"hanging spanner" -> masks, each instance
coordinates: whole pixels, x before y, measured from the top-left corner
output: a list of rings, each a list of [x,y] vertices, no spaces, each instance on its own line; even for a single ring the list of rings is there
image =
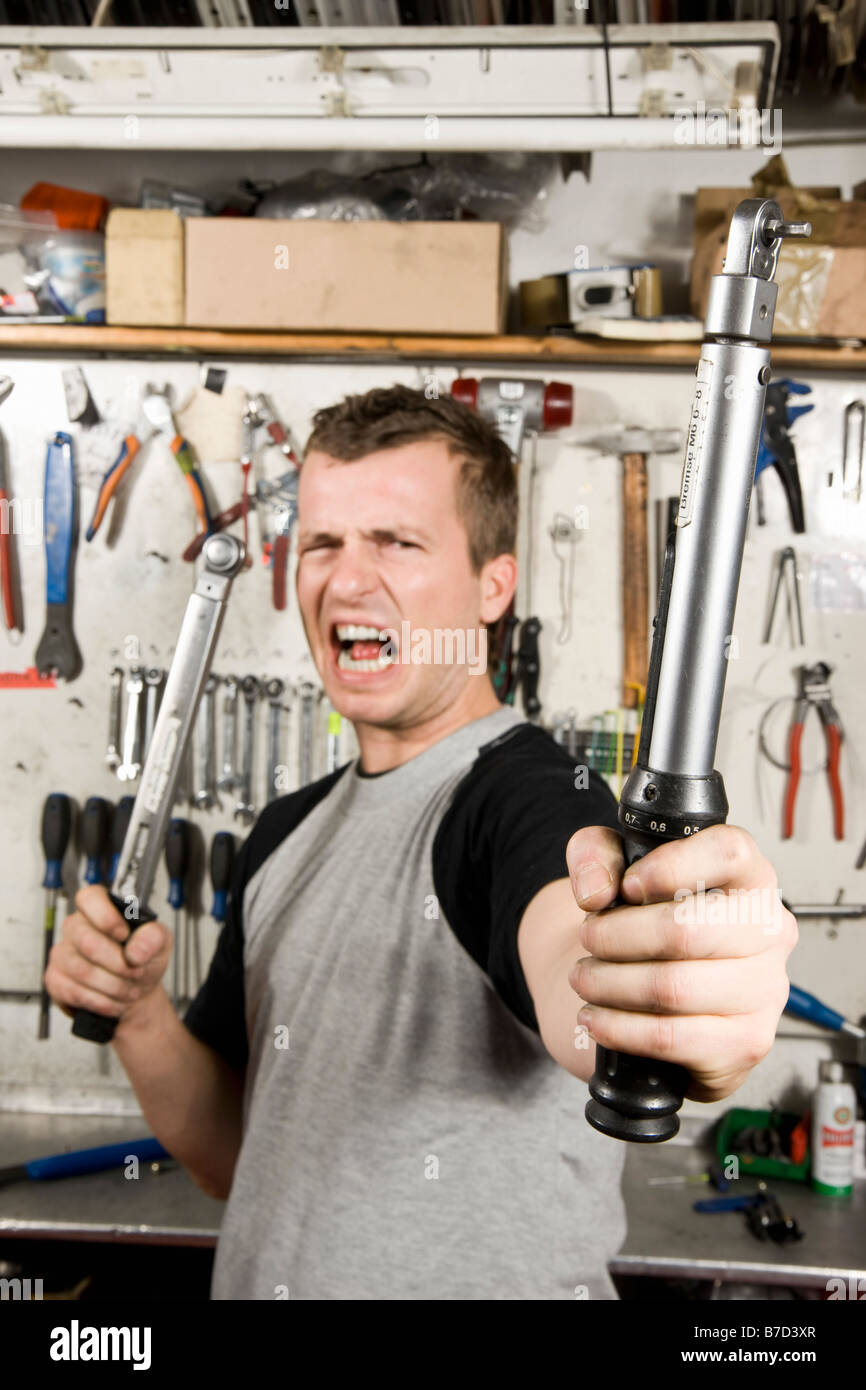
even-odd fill
[[[245,704],[244,715],[242,762],[239,784],[240,794],[234,813],[235,818],[247,824],[251,822],[255,813],[252,797],[254,719],[256,701],[260,693],[260,683],[253,675],[245,676],[240,685]]]
[[[302,681],[298,686],[298,694],[301,704],[299,762],[299,786],[303,787],[311,782],[313,778],[314,711],[316,695],[316,688],[311,681]]]
[[[224,679],[225,690],[222,709],[223,731],[223,745],[222,768],[217,781],[217,789],[223,791],[232,791],[238,783],[238,776],[235,766],[235,750],[236,740],[238,680],[236,676],[230,675]]]
[[[77,526],[74,461],[71,436],[58,430],[49,446],[46,458],[43,507],[46,566],[46,619],[45,628],[36,650],[35,663],[40,676],[55,675],[70,682],[80,673],[81,658],[72,627],[72,582]]]
[[[192,802],[199,809],[208,809],[214,805],[213,780],[214,758],[214,693],[217,683],[217,677],[211,673],[206,680],[198,715],[197,737],[198,741],[198,779]]]
[[[133,780],[137,778],[141,769],[142,758],[141,751],[142,734],[141,729],[141,698],[144,687],[144,667],[136,666],[131,669],[126,685],[127,701],[126,719],[123,741],[123,759],[117,770],[117,776],[122,781]]]
[[[146,694],[144,736],[143,743],[143,756],[146,758],[151,742],[160,703],[162,685],[165,672],[160,668],[152,667],[146,669],[145,678]]]
[[[148,905],[166,834],[180,768],[221,627],[232,581],[244,563],[244,547],[235,537],[222,533],[210,537],[203,548],[204,565],[188,602],[147,759],[114,876],[111,901],[133,929],[156,918]],[[108,1042],[115,1032],[116,1020],[87,1010],[77,1010],[72,1031],[77,1036],[101,1043]]]
[[[277,678],[273,678],[268,680],[265,686],[265,693],[269,701],[268,772],[268,785],[267,802],[272,802],[280,793],[277,785],[280,768],[285,766],[280,760],[280,727],[282,706],[281,699],[286,688],[284,680]]]
[[[114,666],[110,673],[111,686],[110,695],[108,742],[105,758],[105,762],[111,770],[115,770],[119,767],[121,760],[120,748],[121,742],[121,712],[122,688],[124,673],[122,667]]]

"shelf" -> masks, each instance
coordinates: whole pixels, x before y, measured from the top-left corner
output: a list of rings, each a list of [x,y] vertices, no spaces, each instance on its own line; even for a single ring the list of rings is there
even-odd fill
[[[599,339],[544,338],[512,335],[457,337],[392,334],[334,334],[228,331],[206,329],[68,325],[0,324],[0,353],[6,356],[35,352],[47,354],[215,357],[241,357],[370,362],[401,360],[485,361],[578,366],[694,367],[700,344],[687,342],[645,344]],[[809,371],[866,371],[866,346],[818,346],[788,344],[772,346],[773,366]]]

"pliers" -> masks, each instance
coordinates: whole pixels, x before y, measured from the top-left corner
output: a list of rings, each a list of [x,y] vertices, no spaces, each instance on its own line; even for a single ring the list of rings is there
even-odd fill
[[[161,389],[148,385],[143,403],[143,412],[157,433],[161,434],[168,444],[190,488],[202,532],[209,534],[214,530],[202,478],[196,466],[190,445],[177,431],[171,411],[168,386]]]
[[[789,739],[789,754],[790,768],[784,803],[783,839],[790,839],[793,834],[794,812],[801,771],[800,752],[805,718],[811,705],[817,710],[824,728],[828,756],[826,766],[832,799],[835,839],[844,839],[844,805],[839,769],[842,729],[838,714],[831,699],[829,684],[831,669],[825,662],[799,667],[800,694],[796,704]]]
[[[169,387],[159,389],[149,383],[146,389],[139,420],[133,430],[125,436],[117,457],[103,477],[92,518],[86,532],[86,540],[91,541],[99,529],[110,501],[124,475],[142,447],[156,434],[162,434],[175,456],[191,490],[202,533],[209,536],[213,527],[202,478],[196,467],[191,449],[187,441],[177,433],[169,402]]]
[[[794,421],[814,408],[814,404],[788,405],[789,395],[807,395],[811,389],[807,384],[786,379],[768,385],[766,395],[765,410],[761,438],[756,461],[755,484],[767,467],[774,467],[785,491],[793,531],[799,534],[805,532],[804,508],[797,461],[793,443],[788,432]],[[763,522],[759,490],[759,524]]]
[[[155,432],[142,415],[137,425],[124,438],[117,456],[103,477],[97,497],[93,515],[85,533],[88,542],[93,540],[103,520],[110,501],[123,477],[143,445]]]

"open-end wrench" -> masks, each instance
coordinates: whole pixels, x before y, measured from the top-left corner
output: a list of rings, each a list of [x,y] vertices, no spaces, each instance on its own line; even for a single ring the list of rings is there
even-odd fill
[[[197,737],[198,741],[198,777],[193,799],[194,805],[199,809],[207,809],[213,806],[215,799],[212,788],[214,760],[213,754],[214,744],[214,693],[217,683],[217,677],[211,673],[206,680],[198,715]]]
[[[123,759],[117,770],[117,776],[122,781],[133,780],[137,778],[141,769],[141,698],[144,687],[144,667],[136,666],[131,669],[126,685],[127,701],[126,719],[123,741]]]
[[[46,623],[34,657],[40,677],[54,674],[65,680],[73,680],[81,670],[81,658],[72,627],[72,580],[77,526],[74,461],[71,436],[58,431],[49,445],[46,458],[43,507],[46,566]]]
[[[105,761],[109,768],[113,770],[117,769],[121,762],[120,746],[121,742],[121,712],[122,686],[124,673],[122,667],[114,666],[110,673],[111,687],[110,696],[108,744],[105,756]]]
[[[234,811],[234,818],[248,824],[253,820],[255,812],[252,796],[253,758],[253,744],[255,709],[256,701],[260,693],[260,683],[254,676],[248,675],[241,681],[241,688],[245,705],[244,714],[242,765],[239,782],[239,798]]]
[[[279,678],[273,678],[268,680],[265,686],[265,693],[269,701],[268,768],[268,785],[267,802],[272,802],[278,794],[279,768],[285,765],[280,762],[280,745],[281,699],[285,690],[285,682]]]
[[[223,734],[222,768],[217,780],[217,789],[223,791],[231,791],[237,786],[238,776],[235,767],[235,750],[236,738],[238,681],[236,676],[230,675],[224,679],[225,689],[222,708]]]
[[[149,749],[158,712],[161,697],[164,672],[161,668],[151,667],[146,670],[145,676],[146,694],[143,751],[145,759]]]
[[[316,696],[316,688],[311,681],[302,681],[298,686],[298,694],[301,704],[299,760],[299,786],[309,785],[313,778],[313,737],[314,707]]]

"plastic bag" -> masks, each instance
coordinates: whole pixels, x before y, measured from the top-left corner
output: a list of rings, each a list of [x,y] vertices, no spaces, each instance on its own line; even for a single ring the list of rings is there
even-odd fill
[[[265,193],[255,212],[260,217],[293,219],[427,221],[471,219],[499,222],[507,228],[519,227],[538,232],[547,225],[546,204],[550,187],[560,168],[558,156],[533,153],[467,154],[425,155],[413,163],[379,168],[359,176],[314,169]]]

